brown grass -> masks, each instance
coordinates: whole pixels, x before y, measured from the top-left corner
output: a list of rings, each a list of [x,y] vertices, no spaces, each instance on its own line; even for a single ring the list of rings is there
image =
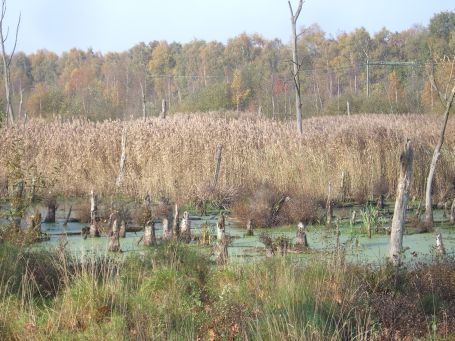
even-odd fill
[[[136,197],[149,193],[156,198],[163,193],[175,201],[193,201],[198,189],[212,180],[215,165],[214,156],[217,144],[223,143],[223,151],[219,184],[220,188],[254,190],[255,183],[272,183],[279,191],[308,195],[317,198],[325,197],[329,181],[337,196],[343,170],[346,174],[347,197],[368,199],[380,190],[388,190],[393,197],[397,183],[398,159],[405,137],[412,138],[415,150],[413,194],[419,196],[423,193],[428,166],[438,134],[440,117],[417,115],[380,115],[376,114],[312,118],[304,121],[304,133],[301,137],[296,134],[293,122],[279,122],[251,115],[237,117],[212,114],[182,114],[163,119],[93,122],[78,120],[65,122],[36,120],[11,128],[3,128],[0,132],[0,178],[13,180],[24,177],[29,185],[33,177],[43,180],[47,190],[59,195],[86,195],[92,188],[101,195],[120,193]],[[455,170],[455,121],[450,119],[446,135],[446,140],[437,170],[434,192],[437,198],[446,195]],[[121,133],[126,126],[128,136],[126,169],[124,182],[120,190],[114,186],[119,168]]]

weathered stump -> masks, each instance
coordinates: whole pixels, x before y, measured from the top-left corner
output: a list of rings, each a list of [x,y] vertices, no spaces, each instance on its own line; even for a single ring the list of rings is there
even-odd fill
[[[455,225],[455,197],[452,201],[451,209],[450,222],[453,225]]]
[[[273,243],[273,241],[271,237],[265,234],[261,234],[259,237],[260,242],[264,244],[265,248],[265,253],[267,258],[273,257],[275,254],[275,249]]]
[[[328,193],[326,205],[326,225],[327,227],[331,227],[332,226],[333,210],[333,205],[331,195],[331,183],[329,183],[328,189]]]
[[[218,218],[217,225],[217,240],[223,240],[225,236],[225,217],[223,212],[221,212]]]
[[[175,239],[178,239],[180,235],[180,228],[179,215],[178,204],[175,204],[174,206],[173,221],[172,230],[172,234]]]
[[[146,224],[144,231],[144,238],[143,236],[144,242],[144,246],[151,246],[156,244],[155,226],[155,222],[151,221],[148,221]]]
[[[436,253],[438,256],[442,256],[446,254],[446,251],[443,242],[442,238],[442,234],[438,233],[440,234],[437,234],[436,243]]]
[[[120,225],[119,236],[121,238],[126,238],[126,231],[127,225],[125,221],[123,220],[122,220]]]
[[[398,185],[394,213],[391,228],[391,234],[389,252],[389,257],[392,263],[396,266],[400,265],[401,259],[402,245],[403,239],[404,227],[406,220],[406,209],[411,185],[413,160],[413,151],[410,140],[407,140],[405,148],[400,157],[400,162],[401,166],[400,173],[400,177]]]
[[[114,219],[112,226],[112,229],[109,235],[108,250],[108,251],[113,252],[119,252],[120,250],[120,246],[119,235],[117,219]]]
[[[355,225],[357,216],[357,212],[355,209],[352,213],[350,221],[350,225],[353,226]]]
[[[56,219],[56,211],[58,206],[56,196],[51,193],[49,193],[45,200],[45,203],[47,207],[47,212],[46,216],[44,220],[45,223],[55,223]]]
[[[100,237],[100,233],[97,222],[97,198],[96,194],[92,189],[90,198],[91,206],[90,204],[91,209],[90,214],[90,226],[89,233],[90,237]]]
[[[296,234],[295,244],[298,246],[304,247],[307,248],[309,247],[305,230],[305,225],[301,222],[299,222]]]
[[[252,236],[254,235],[253,228],[252,220],[250,218],[247,222],[246,228],[247,232],[246,231],[246,236]]]
[[[39,236],[40,235],[42,234],[41,227],[41,223],[42,217],[40,212],[36,210],[32,216],[30,216],[29,227],[29,229]]]
[[[216,246],[215,247],[215,251],[216,261],[218,265],[222,265],[227,264],[228,260],[228,246],[229,242],[225,235],[223,238],[217,242]]]
[[[377,208],[383,210],[385,206],[384,199],[385,201],[384,194],[381,194],[377,201]]]
[[[165,217],[163,218],[162,219],[163,237],[164,240],[171,239],[172,237],[172,231],[169,226],[169,219]]]
[[[191,240],[191,222],[189,218],[189,214],[186,210],[183,214],[183,216],[180,227],[180,238],[185,241],[188,242],[192,241]]]

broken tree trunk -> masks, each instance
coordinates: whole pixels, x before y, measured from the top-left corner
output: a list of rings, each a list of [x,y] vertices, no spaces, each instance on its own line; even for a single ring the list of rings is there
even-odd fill
[[[437,233],[436,244],[436,253],[438,256],[442,256],[446,254],[446,251],[443,242],[442,238],[442,234],[440,232],[438,235]]]
[[[183,217],[181,222],[180,231],[180,236],[184,241],[189,242],[191,241],[191,222],[189,216],[189,214],[186,210],[183,214]]]
[[[217,240],[219,241],[225,238],[225,217],[223,212],[221,212],[218,218],[217,225]]]
[[[97,224],[97,198],[96,194],[92,189],[91,193],[90,202],[91,203],[90,208],[91,206],[90,215],[90,237],[100,237],[100,233]]]
[[[172,230],[172,234],[175,239],[178,239],[180,235],[180,228],[178,204],[176,203],[174,207],[173,220]]]
[[[247,236],[252,236],[254,235],[253,228],[252,220],[250,219],[248,219],[246,227],[247,232],[246,233]]]
[[[47,212],[46,216],[44,220],[45,223],[55,223],[56,221],[56,211],[58,206],[57,203],[56,197],[50,193],[49,192],[49,196],[46,199],[47,208]]]
[[[126,153],[127,133],[126,128],[124,128],[122,132],[121,143],[121,153],[120,164],[119,173],[116,182],[116,186],[119,187],[122,185],[124,177],[125,171],[126,157]]]
[[[221,164],[222,156],[222,151],[223,147],[222,145],[218,145],[216,149],[215,160],[215,169],[213,183],[212,185],[214,189],[217,185],[219,177]]]
[[[350,221],[350,225],[353,226],[354,226],[356,222],[357,212],[355,209],[352,213],[352,215]]]
[[[30,217],[30,221],[29,226],[30,230],[34,232],[37,236],[40,236],[42,234],[41,227],[41,222],[42,218],[41,213],[37,210],[35,210],[34,214]]]
[[[296,234],[295,244],[299,246],[304,246],[302,247],[308,248],[309,244],[308,246],[307,236],[305,230],[305,225],[301,222],[299,222]]]
[[[143,240],[144,246],[151,246],[156,244],[155,226],[155,222],[151,221],[148,221],[145,226]]]
[[[117,219],[115,218],[112,225],[112,229],[110,233],[108,245],[108,251],[113,252],[119,252],[120,250],[120,246],[119,235]]]
[[[297,129],[300,134],[304,133],[303,132],[302,123],[302,110],[301,87],[299,74],[301,66],[298,54],[298,44],[297,25],[297,21],[301,11],[303,4],[303,0],[299,0],[299,4],[295,14],[290,1],[288,1],[290,11],[291,15],[292,33],[292,61],[293,65],[292,72],[295,90],[295,99],[296,113]]]
[[[426,185],[425,200],[426,198],[425,207],[425,215],[424,222],[427,228],[433,228],[433,218],[432,195],[432,189],[433,181],[435,173],[436,166],[439,158],[442,146],[444,142],[445,132],[449,116],[450,111],[454,100],[455,94],[455,86],[454,86],[448,98],[444,97],[446,101],[446,106],[442,123],[438,142],[435,148],[431,162],[428,176]],[[439,91],[436,86],[433,77],[432,80],[432,87]],[[442,95],[439,96],[443,97]]]
[[[119,236],[121,238],[126,238],[126,227],[127,229],[126,222],[123,220],[122,220],[120,225]]]
[[[280,199],[273,205],[270,216],[268,224],[269,228],[270,227],[277,225],[278,221],[278,217],[285,203],[289,201],[290,197],[283,195],[282,195]]]
[[[167,240],[168,239],[172,238],[172,231],[169,226],[169,220],[167,217],[163,217],[162,220],[163,235],[163,239]]]
[[[227,264],[228,260],[228,243],[227,237],[226,239],[224,235],[223,239],[219,240],[215,248],[217,249],[215,251],[216,261],[218,265],[223,265]]]
[[[393,265],[397,266],[400,264],[404,229],[404,227],[406,220],[406,212],[412,177],[413,155],[413,151],[410,140],[407,140],[405,148],[400,157],[401,168],[400,171],[400,177],[398,185],[394,213],[392,221],[390,242],[389,251],[389,257]]]

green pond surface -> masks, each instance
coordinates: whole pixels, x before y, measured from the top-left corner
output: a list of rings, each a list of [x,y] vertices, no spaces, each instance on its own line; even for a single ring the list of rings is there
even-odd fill
[[[387,256],[389,241],[389,236],[383,233],[374,234],[370,240],[364,232],[363,224],[359,221],[352,227],[346,222],[349,212],[344,217],[340,211],[339,215],[342,219],[340,231],[340,244],[343,248],[347,259],[354,262],[382,263]],[[65,228],[61,220],[54,224],[42,224],[42,230],[50,236],[50,240],[36,244],[35,248],[53,248],[58,246],[63,240],[66,244],[66,250],[74,256],[79,257],[107,254],[108,237],[104,236],[97,238],[88,238],[84,240],[81,235],[65,235],[65,233],[79,233],[84,224],[76,223],[69,223]],[[245,230],[236,226],[229,218],[225,232],[233,238],[228,250],[231,260],[237,262],[246,262],[264,257],[264,245],[259,241],[259,237],[262,232],[267,232],[271,237],[286,236],[293,241],[297,227],[290,226],[271,229],[258,229],[254,231],[254,236],[245,236]],[[412,229],[404,236],[403,243],[405,249],[404,260],[430,261],[434,256],[434,249],[436,242],[436,234],[441,232],[447,254],[455,255],[455,227],[439,224],[432,233],[412,234]],[[324,226],[313,225],[307,228],[307,236],[310,249],[310,253],[298,254],[293,253],[289,256],[303,258],[318,252],[325,254],[333,253],[336,247],[336,236],[334,228],[328,229]],[[145,249],[139,241],[143,235],[143,231],[135,233],[129,231],[124,238],[120,239],[121,248],[124,254],[135,252],[140,252]],[[211,234],[216,236],[216,215],[210,216],[191,216],[191,230],[193,235],[199,235],[203,224],[211,225]],[[156,234],[158,238],[162,235],[161,223],[156,223]]]

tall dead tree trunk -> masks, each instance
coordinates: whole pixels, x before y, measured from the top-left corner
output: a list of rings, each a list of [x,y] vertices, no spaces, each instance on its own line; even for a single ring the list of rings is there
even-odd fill
[[[126,153],[127,133],[126,128],[124,128],[122,132],[121,143],[121,153],[120,164],[119,173],[116,182],[116,186],[119,187],[122,185],[124,177],[125,171],[126,157]]]
[[[401,168],[400,173],[400,177],[398,185],[394,213],[392,221],[390,242],[389,249],[389,256],[392,263],[396,266],[400,264],[404,227],[406,220],[406,210],[411,184],[413,160],[413,151],[410,140],[407,140],[405,148],[400,157]]]
[[[90,214],[90,237],[100,237],[100,233],[97,224],[97,198],[96,194],[92,189],[91,194],[90,200],[91,206],[90,204],[91,209]]]
[[[454,100],[455,94],[455,84],[453,87],[449,95],[447,95],[447,90],[445,94],[440,91],[438,86],[434,77],[434,70],[432,70],[430,77],[430,81],[432,86],[438,93],[441,101],[445,106],[445,110],[440,132],[439,139],[434,151],[432,159],[430,165],[429,173],[427,179],[426,185],[425,202],[425,215],[424,222],[427,228],[433,227],[433,218],[432,195],[432,188],[435,172],[436,167],[440,154],[442,146],[444,142],[445,132],[449,116],[450,111]],[[452,71],[447,86],[449,85],[452,79],[453,70],[455,61],[455,56],[452,62]]]
[[[212,185],[214,189],[215,188],[218,182],[220,171],[222,156],[222,151],[223,147],[222,145],[218,145],[216,149],[215,162],[215,169],[213,183]]]
[[[298,46],[297,25],[297,21],[301,11],[303,4],[303,0],[299,0],[299,4],[296,12],[294,13],[290,0],[288,3],[291,15],[292,31],[292,61],[293,65],[292,74],[294,82],[295,92],[295,101],[296,111],[297,129],[300,134],[304,133],[303,132],[302,123],[302,110],[301,87],[299,73],[301,65],[298,56]]]
[[[19,17],[16,29],[15,39],[13,47],[11,54],[7,54],[5,45],[8,38],[9,29],[8,29],[5,37],[3,30],[4,21],[6,13],[6,0],[2,0],[2,8],[0,16],[0,40],[2,51],[3,76],[3,80],[5,88],[6,111],[7,115],[7,124],[14,124],[15,118],[12,102],[12,96],[10,74],[10,68],[12,60],[17,44],[18,33],[21,20],[21,14]]]

